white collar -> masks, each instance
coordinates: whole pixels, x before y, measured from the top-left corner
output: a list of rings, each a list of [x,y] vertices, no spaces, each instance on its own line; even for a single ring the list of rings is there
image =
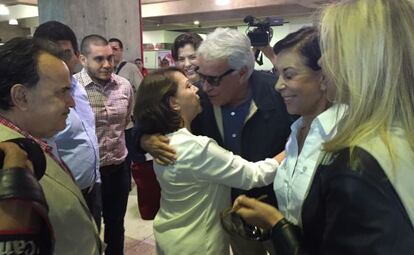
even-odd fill
[[[311,124],[311,128],[315,127],[316,126],[320,126],[322,131],[325,136],[329,135],[337,125],[338,121],[342,118],[347,108],[347,106],[342,104],[334,104],[323,112],[318,115],[312,122]],[[291,129],[292,133],[297,133],[298,130],[302,127],[303,123],[303,118],[302,116],[291,125]]]

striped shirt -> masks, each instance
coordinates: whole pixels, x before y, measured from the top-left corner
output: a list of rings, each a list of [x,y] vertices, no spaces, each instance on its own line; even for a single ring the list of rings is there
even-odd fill
[[[124,130],[129,122],[132,111],[133,101],[133,92],[132,87],[126,79],[114,74],[108,82],[103,85],[95,83],[91,78],[85,69],[73,76],[77,79],[80,85],[84,86],[93,110],[95,114],[96,132],[99,144],[100,166],[105,166],[122,163],[127,155]]]

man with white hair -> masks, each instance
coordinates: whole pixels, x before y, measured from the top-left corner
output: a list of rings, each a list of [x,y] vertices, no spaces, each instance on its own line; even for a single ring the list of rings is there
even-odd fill
[[[290,132],[290,125],[292,120],[288,113],[281,97],[274,89],[275,79],[272,75],[258,71],[254,71],[254,58],[249,38],[235,29],[219,28],[207,36],[198,49],[197,54],[198,65],[197,70],[205,93],[200,93],[203,111],[192,123],[192,130],[194,134],[208,136],[216,140],[219,145],[250,161],[258,161],[276,155],[283,150]],[[160,142],[167,139],[157,139],[153,136],[143,136],[141,143],[142,147],[152,155],[156,160],[170,163],[174,161],[174,149]],[[245,240],[235,234],[230,236],[233,254],[267,254],[262,242]],[[264,201],[272,205],[277,206],[272,184],[268,186],[247,191],[232,189],[232,202],[239,194],[245,194],[250,197],[268,196]]]
[[[283,151],[285,145],[290,132],[291,118],[288,114],[282,98],[274,89],[275,79],[272,75],[258,71],[254,71],[254,57],[248,37],[239,31],[228,28],[217,28],[214,32],[210,33],[200,46],[197,52],[198,66],[197,72],[203,81],[203,89],[209,100],[204,100],[203,111],[193,122],[192,131],[196,134],[206,135],[216,140],[220,145],[250,161],[262,160]],[[231,235],[231,244],[234,254],[267,254],[261,242],[244,240],[235,235]],[[276,206],[276,200],[273,189],[273,184],[265,187],[252,189],[248,191],[232,189],[232,202],[239,194],[245,194],[250,197],[258,197],[266,194],[267,198],[263,201]]]

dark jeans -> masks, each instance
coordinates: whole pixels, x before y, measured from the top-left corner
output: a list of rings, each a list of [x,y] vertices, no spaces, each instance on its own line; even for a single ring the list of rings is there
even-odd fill
[[[101,226],[102,205],[101,187],[101,183],[95,183],[94,186],[90,192],[87,188],[87,190],[82,190],[83,195],[86,201],[88,207],[94,219],[97,226],[99,232],[100,232]]]
[[[130,177],[129,168],[124,167],[125,163],[124,161],[122,164],[106,166],[100,168],[102,184],[102,212],[104,224],[104,240],[107,245],[105,252],[105,255],[120,255],[124,254],[124,217],[126,212],[129,190],[130,192]]]

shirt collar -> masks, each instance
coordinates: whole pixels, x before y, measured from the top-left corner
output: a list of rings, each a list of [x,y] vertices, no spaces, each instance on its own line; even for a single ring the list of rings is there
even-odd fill
[[[321,113],[312,121],[311,128],[317,126],[321,127],[321,131],[326,135],[330,134],[336,126],[337,124],[343,116],[347,108],[346,105],[340,104],[335,104],[323,112]],[[303,120],[302,116],[291,125],[291,129],[293,133],[297,133],[297,130],[302,127]]]
[[[82,83],[83,86],[86,87],[92,85],[96,85],[101,86],[103,85],[95,83],[92,79],[87,72],[85,68],[83,68],[80,73],[80,76],[83,82]],[[113,84],[114,82],[114,74],[111,74],[111,77],[109,81],[105,84],[103,86],[105,86],[109,84]]]
[[[27,138],[33,139],[35,142],[39,144],[43,151],[51,152],[52,151],[52,147],[47,144],[47,142],[33,136],[27,132],[21,129],[16,125],[12,122],[6,118],[4,116],[0,115],[0,124],[1,124],[17,132],[23,136]]]
[[[325,134],[327,134],[331,133],[333,129],[337,126],[337,124],[342,118],[347,108],[345,105],[341,104],[334,104],[329,108],[325,111],[320,114],[316,119],[316,120],[322,128]]]

